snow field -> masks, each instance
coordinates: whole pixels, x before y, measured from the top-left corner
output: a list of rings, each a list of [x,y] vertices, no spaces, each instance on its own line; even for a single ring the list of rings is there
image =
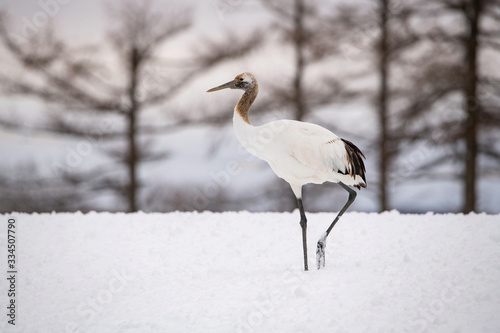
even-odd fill
[[[5,313],[0,323],[0,332],[81,332],[338,332],[500,332],[500,215],[433,215],[407,215],[391,212],[380,214],[346,213],[335,227],[327,241],[325,270],[315,270],[315,243],[334,218],[334,213],[308,214],[309,272],[303,272],[301,237],[298,211],[291,213],[225,213],[113,214],[109,213],[69,214],[13,214],[18,224],[17,235],[18,267],[17,326],[6,325]],[[0,258],[6,258],[5,231],[0,228]],[[1,279],[0,302],[6,304],[7,279]],[[6,273],[6,260],[0,259],[0,268]],[[1,215],[6,224],[11,215]]]

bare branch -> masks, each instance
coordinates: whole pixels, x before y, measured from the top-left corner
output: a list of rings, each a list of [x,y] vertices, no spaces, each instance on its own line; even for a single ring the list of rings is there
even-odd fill
[[[284,6],[283,3],[279,3],[275,0],[261,0],[261,3],[269,10],[277,15],[281,18],[287,20],[291,19],[293,17],[293,13],[291,11],[287,11],[286,8],[290,7],[288,6]]]
[[[154,54],[156,49],[160,46],[167,40],[188,29],[191,25],[190,11],[186,10],[179,11],[171,8],[168,12],[157,10],[153,7],[152,1],[134,1],[128,0],[117,5],[110,6],[109,10],[111,17],[115,18],[115,26],[109,36],[113,43],[120,53],[125,54],[132,49],[138,49],[140,58],[147,59]]]
[[[158,92],[152,92],[147,95],[143,102],[144,107],[158,105],[171,98],[187,84],[210,69],[226,60],[239,58],[246,55],[257,47],[262,41],[261,33],[257,32],[244,39],[238,38],[232,34],[228,34],[226,38],[222,41],[214,41],[204,37],[204,40],[195,52],[193,57],[190,61],[192,68],[186,71],[166,88]]]
[[[97,132],[87,128],[81,128],[69,122],[65,121],[61,118],[54,118],[50,125],[43,125],[27,126],[22,121],[11,119],[0,118],[0,127],[9,131],[19,131],[25,129],[29,129],[36,132],[43,133],[53,133],[71,137],[99,139],[116,139],[124,136],[124,133],[120,132],[110,132],[112,131],[103,132],[99,131]]]

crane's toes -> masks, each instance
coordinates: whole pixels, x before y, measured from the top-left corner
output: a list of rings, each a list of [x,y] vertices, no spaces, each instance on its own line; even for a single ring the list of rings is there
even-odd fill
[[[326,243],[326,239],[323,237],[318,241],[317,246],[316,256],[317,264],[317,269],[320,269],[322,265],[324,268],[325,264],[325,255]]]

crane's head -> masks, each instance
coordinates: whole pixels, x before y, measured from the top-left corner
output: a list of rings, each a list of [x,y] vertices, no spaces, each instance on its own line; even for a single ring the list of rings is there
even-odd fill
[[[255,77],[250,73],[246,72],[235,77],[235,79],[226,83],[211,89],[206,92],[212,92],[228,88],[233,89],[238,89],[245,90],[245,91],[255,86],[256,82],[256,81]]]

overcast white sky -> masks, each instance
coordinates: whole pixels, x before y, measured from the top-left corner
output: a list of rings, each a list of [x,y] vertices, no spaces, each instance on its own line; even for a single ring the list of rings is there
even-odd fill
[[[102,0],[42,0],[34,1],[0,0],[0,8],[6,9],[11,15],[14,33],[19,33],[29,25],[41,26],[47,16],[53,17],[61,32],[69,36],[83,38],[99,35],[106,29],[108,20],[105,7],[118,3],[118,1]],[[154,5],[161,4],[162,9],[169,6],[176,8],[184,7],[193,9],[195,26],[197,30],[202,30],[222,28],[234,28],[236,24],[238,29],[243,29],[261,23],[266,14],[257,0],[174,0],[164,1],[153,0]]]

